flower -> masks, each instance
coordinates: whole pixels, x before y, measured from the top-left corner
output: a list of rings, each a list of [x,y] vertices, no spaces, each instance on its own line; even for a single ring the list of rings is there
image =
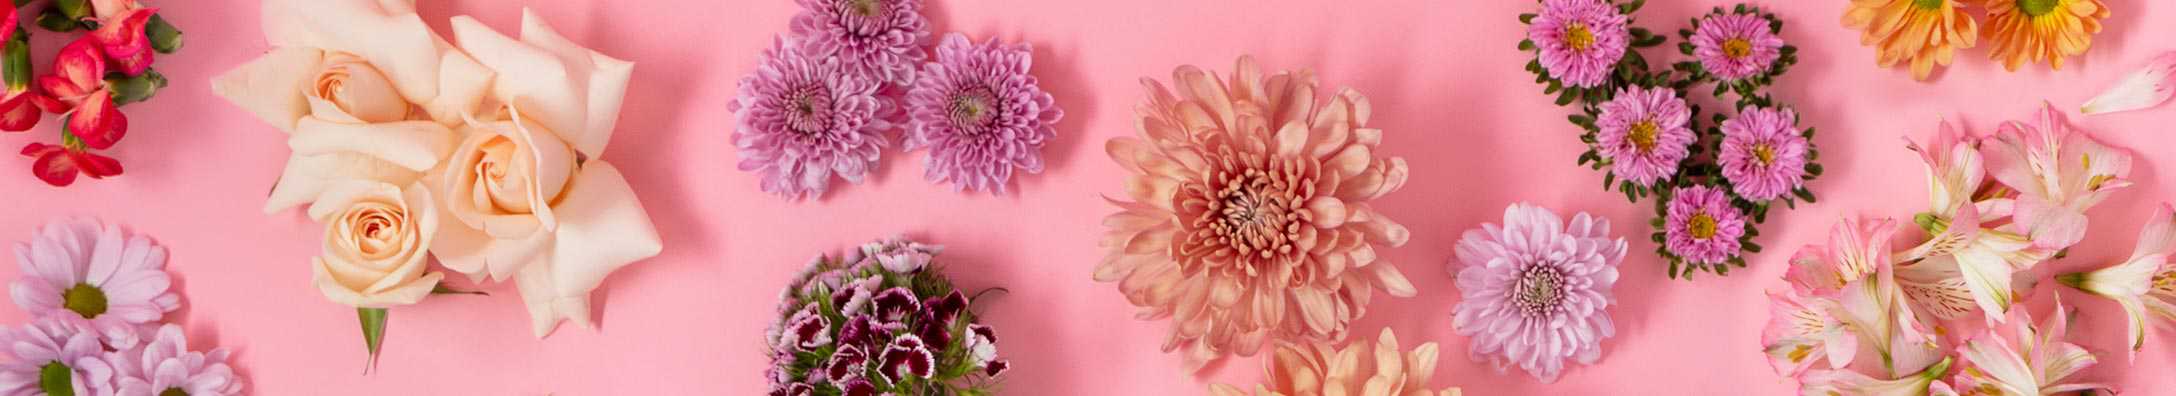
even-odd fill
[[[2071,129],[2065,123],[2061,114],[2050,103],[2037,112],[2031,123],[2012,121],[2003,123],[1983,147],[1988,169],[1996,180],[2018,193],[2014,206],[2012,232],[2029,232],[2034,245],[2055,249],[2067,248],[2083,239],[2088,219],[2084,212],[2107,197],[2108,193],[2132,185],[2128,178],[2132,157],[2128,152],[2105,145],[2084,132]]]
[[[58,220],[41,227],[32,241],[15,245],[16,257],[24,276],[11,284],[10,294],[17,305],[34,316],[103,336],[122,347],[135,346],[137,326],[157,322],[166,313],[179,309],[180,296],[170,290],[171,278],[164,270],[166,250],[142,235],[126,235],[120,227],[86,219]]]
[[[2081,54],[2090,47],[2092,36],[2101,31],[2100,20],[2110,17],[2111,12],[2101,0],[1982,0],[1989,19],[1987,34],[1993,48],[1989,58],[2003,61],[2006,70],[2015,71],[2025,62],[2038,63],[2044,60],[2054,69],[2062,69],[2064,57]]]
[[[1929,186],[1931,214],[1945,218],[1954,216],[1959,205],[1972,205],[1972,198],[1985,182],[1985,170],[1979,148],[1979,139],[1962,133],[1945,120],[1940,123],[1939,132],[1926,146],[1907,140],[1909,149],[1919,154],[1923,162]]]
[[[1043,91],[1030,71],[1030,47],[1024,44],[1005,46],[993,39],[977,46],[956,33],[947,35],[936,49],[936,61],[927,64],[905,99],[910,118],[905,148],[929,147],[925,178],[933,182],[953,182],[955,189],[988,190],[1003,194],[1014,169],[1030,173],[1040,173],[1044,166],[1040,151],[1056,134],[1053,125],[1064,116],[1049,93]]]
[[[292,153],[265,204],[266,214],[316,202],[330,189],[346,180],[369,180],[403,187],[420,180],[446,158],[461,140],[450,128],[476,109],[475,95],[488,87],[466,80],[450,80],[445,77],[486,72],[467,54],[449,49],[411,9],[382,8],[381,2],[368,0],[267,0],[262,8],[266,39],[274,48],[268,53],[214,79],[213,92],[284,133]]]
[[[153,47],[145,32],[145,26],[158,9],[141,7],[133,0],[97,0],[91,2],[99,27],[87,36],[97,44],[104,54],[114,62],[121,73],[132,76],[141,74],[148,70],[153,62]]]
[[[921,244],[902,238],[892,238],[865,245],[839,257],[821,256],[785,288],[777,318],[765,335],[773,362],[765,374],[770,394],[828,394],[853,395],[954,393],[987,394],[989,384],[1010,367],[1008,362],[998,357],[995,329],[975,321],[968,297],[929,265],[941,247]]]
[[[1769,70],[1776,60],[1780,58],[1784,42],[1771,27],[1770,19],[1758,14],[1719,14],[1709,16],[1698,22],[1695,32],[1689,39],[1695,49],[1693,54],[1707,72],[1722,80],[1731,81],[1747,78]]]
[[[760,69],[741,80],[738,97],[727,106],[735,115],[736,128],[732,136],[741,158],[738,167],[744,171],[758,171],[762,176],[762,190],[792,199],[823,196],[834,173],[851,183],[860,183],[879,158],[886,141],[882,134],[894,126],[883,116],[892,105],[877,95],[880,82],[871,75],[846,70],[838,59],[815,56],[805,50],[788,48],[780,41],[766,51]]]
[[[159,326],[149,344],[141,350],[132,352],[141,356],[123,353],[111,360],[117,371],[115,382],[119,396],[148,396],[174,394],[184,394],[194,396],[223,396],[240,395],[243,387],[241,379],[228,364],[229,352],[224,348],[216,348],[208,352],[190,350],[180,327],[172,324]]]
[[[1956,395],[1949,385],[1939,380],[1952,363],[1947,358],[1919,373],[1891,380],[1879,380],[1857,372],[1842,369],[1809,371],[1802,379],[1800,395],[1907,396],[1938,395]]]
[[[928,56],[923,47],[929,39],[928,22],[920,12],[922,0],[796,0],[803,8],[791,21],[790,30],[798,47],[810,59],[836,58],[845,70],[869,77],[876,82],[900,88],[908,88],[916,77],[915,69]]]
[[[1898,316],[1881,314],[1895,308],[1883,304],[1894,301],[1879,290],[1865,288],[1870,277],[1891,272],[1890,241],[1896,231],[1896,222],[1888,219],[1847,219],[1831,228],[1828,245],[1809,245],[1799,250],[1791,259],[1791,269],[1785,276],[1791,283],[1786,289],[1770,291],[1770,319],[1762,334],[1764,349],[1778,373],[1794,376],[1807,371],[1814,363],[1826,359],[1829,369],[1844,369],[1854,360],[1862,337],[1879,346],[1893,346],[1891,330],[1910,331],[1906,325],[1889,323]],[[1855,298],[1844,298],[1846,290]]]
[[[601,158],[613,133],[632,64],[578,46],[547,26],[534,12],[524,9],[520,40],[499,34],[469,16],[455,17],[450,24],[462,50],[473,56],[482,69],[445,76],[448,87],[491,86],[488,96],[458,100],[463,103],[487,103],[488,112],[469,115],[458,133],[468,136],[443,165],[442,182],[433,193],[455,221],[442,223],[430,249],[446,268],[480,279],[515,280],[530,313],[535,334],[545,336],[564,318],[590,328],[590,294],[610,273],[630,263],[657,255],[663,247],[645,211],[619,170]],[[478,94],[485,92],[448,89],[444,92]]]
[[[70,139],[65,135],[63,145],[48,145],[40,143],[31,143],[25,146],[21,154],[35,159],[32,168],[32,173],[41,180],[53,186],[66,186],[72,184],[79,174],[96,179],[101,179],[120,175],[124,169],[117,160],[94,153],[84,148],[80,139]]]
[[[1730,197],[1721,190],[1707,186],[1691,186],[1677,189],[1667,204],[1666,229],[1666,247],[1668,252],[1696,265],[1710,265],[1721,264],[1735,256],[1741,247],[1739,239],[1745,234],[1745,215],[1731,203]]]
[[[2170,52],[2154,58],[2146,67],[2127,76],[2105,92],[2087,101],[2081,108],[2081,113],[2087,115],[2111,113],[2143,109],[2167,102],[2172,96],[2176,96],[2176,52]]]
[[[2060,282],[2083,291],[2118,302],[2127,316],[2132,359],[2143,346],[2149,313],[2167,320],[2176,320],[2176,264],[2170,260],[2176,252],[2176,217],[2171,214],[2176,208],[2164,203],[2154,214],[2141,231],[2138,243],[2132,254],[2125,261],[2094,271],[2061,275],[2056,278]]]
[[[1625,240],[1611,235],[1608,220],[1578,213],[1567,224],[1547,209],[1521,203],[1506,208],[1502,225],[1484,223],[1483,228],[1466,231],[1455,249],[1459,265],[1452,266],[1462,298],[1454,309],[1454,327],[1459,335],[1473,337],[1470,354],[1475,361],[1492,362],[1500,371],[1514,363],[1544,383],[1554,383],[1568,358],[1587,365],[1599,359],[1601,340],[1614,336],[1614,327],[1606,308],[1616,303],[1612,289],[1627,248]]]
[[[1774,369],[1783,376],[1796,376],[1805,372],[1817,362],[1827,361],[1829,369],[1844,369],[1856,356],[1859,336],[1846,321],[1848,317],[1840,303],[1835,300],[1814,295],[1803,287],[1794,287],[1783,291],[1769,291],[1770,319],[1762,334],[1765,353]]]
[[[1808,140],[1793,129],[1797,119],[1793,110],[1754,107],[1743,110],[1739,115],[1724,122],[1721,127],[1724,136],[1718,162],[1724,177],[1732,183],[1733,192],[1750,200],[1764,201],[1782,198],[1803,185],[1810,146]]]
[[[1097,281],[1116,282],[1131,304],[1144,308],[1142,318],[1171,318],[1176,325],[1163,346],[1167,352],[1183,348],[1190,369],[1234,352],[1249,357],[1267,343],[1343,340],[1351,320],[1363,316],[1374,288],[1404,298],[1416,292],[1395,266],[1378,259],[1375,248],[1401,246],[1410,238],[1407,229],[1373,209],[1368,202],[1399,189],[1409,175],[1404,159],[1377,155],[1383,131],[1365,126],[1372,111],[1364,97],[1348,88],[1319,106],[1315,101],[1316,82],[1310,72],[1280,72],[1265,79],[1251,57],[1242,57],[1229,81],[1188,65],[1174,71],[1175,92],[1150,79],[1144,82],[1150,96],[1135,112],[1140,137],[1117,137],[1106,144],[1107,153],[1129,172],[1126,201],[1112,200],[1122,211],[1105,218],[1107,256],[1093,274]]]
[[[18,132],[27,131],[37,124],[42,113],[35,103],[40,95],[31,91],[32,85],[27,83],[7,82],[4,97],[0,97],[0,132]],[[15,31],[19,24],[18,9],[8,8],[0,11],[0,46],[13,40]]]
[[[1434,373],[1439,349],[1436,343],[1425,343],[1407,353],[1401,349],[1393,331],[1384,328],[1376,342],[1359,340],[1341,349],[1322,344],[1279,344],[1272,359],[1264,361],[1265,381],[1254,388],[1254,396],[1313,395],[1403,396],[1456,396],[1462,393],[1457,387],[1435,391],[1426,389]],[[1241,396],[1249,394],[1242,389],[1222,384],[1211,386],[1211,394],[1217,396]]]
[[[1983,229],[1981,212],[1975,204],[1962,204],[1956,209],[1954,218],[1944,219],[1922,216],[1921,220],[1932,222],[1922,225],[1935,235],[1924,243],[1902,254],[1906,261],[1921,260],[1915,263],[1899,267],[1897,276],[1903,284],[1904,291],[1917,297],[1916,301],[1940,319],[1954,319],[1967,313],[1972,305],[1976,305],[1993,321],[2002,321],[2014,300],[2012,277],[2014,273],[2026,270],[2053,255],[2054,250],[2038,246],[2024,235],[1996,229]]]
[[[1531,20],[1527,34],[1539,50],[1539,63],[1552,75],[1567,85],[1575,87],[1597,87],[1603,84],[1620,59],[1624,57],[1630,44],[1628,27],[1629,17],[1620,13],[1617,7],[1601,0],[1544,0],[1541,12]]]
[[[1974,47],[1979,34],[1977,22],[1963,10],[1965,0],[1854,0],[1849,2],[1842,20],[1843,25],[1861,31],[1861,44],[1875,47],[1877,64],[1884,68],[1903,63],[1909,63],[1914,80],[1927,80],[1936,65],[1950,65],[1957,50]]]
[[[1672,178],[1681,162],[1689,156],[1688,147],[1697,139],[1689,126],[1692,114],[1686,103],[1674,90],[1662,88],[1629,87],[1603,106],[1596,124],[1599,128],[1600,154],[1613,163],[1612,172],[1639,185],[1652,185]]]
[[[106,150],[124,137],[128,128],[126,116],[120,112],[104,82],[107,66],[105,59],[99,55],[88,36],[68,44],[56,56],[51,74],[39,76],[36,81],[44,95],[34,99],[43,110],[50,113],[68,115],[63,132],[65,136],[74,136],[80,139],[82,145],[91,149]]]
[[[2008,326],[2000,332],[1990,328],[1971,338],[1958,353],[1965,367],[1956,379],[1958,389],[1969,395],[2008,396],[2048,395],[2069,392],[2113,389],[2104,384],[2066,383],[2066,379],[2096,364],[2097,358],[2078,345],[2062,341],[2068,330],[2068,313],[2058,299],[2053,313],[2037,327],[2033,327],[2030,314],[2021,309],[2009,313]]]
[[[384,308],[415,303],[429,295],[443,277],[442,273],[428,272],[428,252],[439,225],[437,202],[423,183],[414,183],[404,188],[379,182],[348,181],[331,187],[320,201],[310,207],[310,217],[325,224],[323,252],[313,260],[313,281],[324,295],[335,302],[360,308]]]
[[[104,346],[98,333],[77,330],[75,326],[44,318],[23,326],[0,329],[0,355],[6,358],[0,362],[0,393],[15,395],[80,395],[111,394],[114,390],[115,367],[103,357]]]

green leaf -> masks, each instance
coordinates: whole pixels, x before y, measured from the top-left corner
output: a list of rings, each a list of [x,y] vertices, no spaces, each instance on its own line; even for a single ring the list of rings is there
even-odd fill
[[[30,45],[23,37],[19,36],[15,39],[9,40],[5,45],[5,58],[0,60],[0,74],[4,74],[4,81],[9,92],[19,92],[27,89],[33,73],[28,52]]]
[[[62,15],[67,17],[72,20],[80,20],[90,16],[91,11],[89,2],[86,0],[55,0],[53,3],[53,8],[59,11]]]
[[[385,329],[387,322],[388,310],[384,308],[357,308],[359,320],[369,356],[366,362],[365,373],[366,375],[373,370],[382,344]]]
[[[144,29],[147,36],[156,52],[163,54],[170,54],[182,48],[182,32],[160,15],[154,14],[149,20]]]
[[[1539,14],[1529,13],[1528,13],[1518,15],[1519,20],[1523,24],[1531,24],[1532,19],[1536,18]]]
[[[41,27],[49,31],[58,32],[68,32],[78,29],[80,26],[76,19],[70,18],[62,13],[58,8],[49,8],[40,13],[36,19],[36,24]]]
[[[488,296],[488,293],[480,291],[475,291],[461,290],[448,287],[443,284],[439,284],[434,286],[430,293],[435,295],[450,294],[475,295]]]

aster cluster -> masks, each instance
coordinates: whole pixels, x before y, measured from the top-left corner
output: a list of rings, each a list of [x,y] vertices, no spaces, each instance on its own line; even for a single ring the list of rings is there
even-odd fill
[[[893,131],[904,131],[898,140],[906,150],[927,148],[925,180],[955,188],[1005,194],[1014,172],[1040,173],[1044,165],[1040,150],[1056,136],[1055,125],[1064,116],[1051,97],[1031,73],[1031,48],[1026,44],[1004,44],[993,39],[977,44],[958,32],[945,35],[931,50],[929,21],[921,14],[922,0],[797,0],[803,9],[792,19],[790,32],[765,51],[756,71],[741,80],[737,98],[727,106],[735,115],[734,143],[740,155],[739,169],[760,173],[762,190],[791,199],[823,196],[834,176],[856,185],[877,167],[884,149],[894,144]]]
[[[969,309],[974,299],[954,287],[936,268],[935,258],[943,248],[895,238],[867,244],[840,257],[818,257],[781,295],[779,318],[766,334],[774,365],[765,373],[770,394],[785,396],[834,395],[860,396],[946,394],[989,394],[997,378],[1009,368],[1009,362],[997,357],[996,335],[991,327],[976,322],[977,315]]]
[[[1658,218],[1651,222],[1658,255],[1669,260],[1669,276],[1688,278],[1695,272],[1726,274],[1731,268],[1746,266],[1742,254],[1759,252],[1757,225],[1765,221],[1771,208],[1815,200],[1807,183],[1822,174],[1812,128],[1800,128],[1797,112],[1773,98],[1766,89],[1796,62],[1796,49],[1780,39],[1782,22],[1770,13],[1742,4],[1729,8],[1717,7],[1680,31],[1679,52],[1690,59],[1664,68],[1655,67],[1637,50],[1663,45],[1668,38],[1632,25],[1632,15],[1644,5],[1644,0],[1541,0],[1542,11],[1519,16],[1530,28],[1519,49],[1536,53],[1526,68],[1559,104],[1579,110],[1567,119],[1584,130],[1580,138],[1588,147],[1577,163],[1604,172],[1603,188],[1620,192],[1632,202],[1653,198]],[[1700,106],[1690,94],[1700,84],[1713,85],[1712,100],[1729,104],[1729,110],[1703,119]]]
[[[64,119],[58,130],[58,144],[31,142],[19,152],[32,160],[32,175],[57,188],[73,184],[80,177],[100,179],[123,174],[121,162],[98,152],[112,149],[128,133],[128,119],[118,108],[149,99],[168,84],[164,76],[152,68],[154,54],[170,54],[181,48],[181,32],[156,12],[159,8],[142,6],[135,0],[74,1],[43,2],[34,23],[51,32],[84,32],[79,37],[60,49],[48,74],[31,78],[29,30],[20,28],[19,3],[0,11],[0,63],[4,63],[5,96],[0,96],[0,132],[26,132],[36,126],[46,112]]]
[[[0,393],[15,395],[239,395],[244,384],[229,364],[227,349],[191,350],[180,326],[161,322],[182,303],[179,295],[171,289],[172,277],[164,270],[166,251],[142,235],[128,235],[120,227],[87,220],[61,220],[39,229],[31,242],[15,244],[15,255],[24,277],[13,281],[9,288],[15,304],[33,316],[29,324],[0,327]]]
[[[1932,140],[1908,146],[1921,155],[1929,181],[1930,209],[1913,217],[1914,228],[1886,218],[1847,219],[1833,230],[1826,244],[1806,246],[1792,258],[1787,287],[1770,292],[1771,320],[1763,333],[1764,350],[1779,373],[1797,378],[1806,394],[1920,394],[2033,395],[2109,388],[2105,385],[2076,382],[2075,375],[2097,364],[2096,355],[2066,340],[2072,314],[2057,296],[2054,310],[2036,324],[2025,305],[2045,274],[2034,269],[2084,240],[2088,210],[2114,192],[2128,186],[2131,154],[2098,142],[2086,132],[2069,128],[2058,111],[2049,106],[2025,121],[2003,122],[1992,136],[1975,136],[1943,123]],[[2148,307],[2157,304],[2163,315],[2171,315],[2169,301],[2176,301],[2176,286],[2155,291],[2162,277],[2176,278],[2168,257],[2176,243],[2176,222],[2165,205],[2147,225],[2134,255],[2102,270],[2055,277],[2062,283],[2119,302],[2131,318],[2132,349],[2142,345]],[[1922,230],[1915,245],[1893,245],[1899,231]]]

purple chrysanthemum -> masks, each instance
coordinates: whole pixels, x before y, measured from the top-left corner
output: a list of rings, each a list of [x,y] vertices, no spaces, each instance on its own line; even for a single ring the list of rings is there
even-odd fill
[[[1472,337],[1470,356],[1476,361],[1493,362],[1500,370],[1514,363],[1546,384],[1554,381],[1563,370],[1565,358],[1589,365],[1600,356],[1599,341],[1613,336],[1614,328],[1606,307],[1614,304],[1612,288],[1618,276],[1617,269],[1628,249],[1624,239],[1611,236],[1608,220],[1578,213],[1568,225],[1549,210],[1522,203],[1506,208],[1502,225],[1484,224],[1482,229],[1468,230],[1456,246],[1457,263],[1452,266],[1462,298],[1454,310],[1454,327],[1459,335]]]
[[[1736,80],[1752,76],[1767,70],[1780,56],[1780,49],[1785,43],[1772,29],[1768,19],[1755,14],[1721,14],[1710,16],[1701,21],[1690,41],[1695,47],[1694,55],[1709,73],[1723,80]]]
[[[883,133],[893,127],[882,116],[890,105],[876,95],[879,84],[873,77],[845,69],[836,58],[821,58],[776,43],[766,53],[758,70],[741,81],[738,96],[727,108],[735,113],[737,128],[733,136],[740,155],[739,170],[761,172],[763,191],[795,199],[822,196],[833,174],[852,183],[859,183],[874,165],[886,143]]]
[[[166,324],[158,328],[145,348],[131,352],[141,355],[115,358],[111,362],[119,372],[115,380],[120,396],[146,396],[179,394],[195,396],[228,396],[241,394],[243,383],[228,363],[229,351],[224,348],[217,348],[207,351],[191,351],[179,325]]]
[[[1744,214],[1731,204],[1731,200],[1724,191],[1707,186],[1692,186],[1678,189],[1668,204],[1666,224],[1666,249],[1686,262],[1703,265],[1720,264],[1734,255],[1741,247],[1739,239],[1744,233],[1745,221]]]
[[[930,147],[925,178],[931,182],[953,182],[955,190],[984,190],[1004,194],[1014,169],[1037,174],[1043,170],[1041,151],[1045,143],[1055,137],[1054,124],[1064,116],[1050,95],[1039,87],[1036,77],[1029,74],[1031,64],[1030,49],[1026,44],[1002,45],[993,39],[979,45],[956,33],[947,35],[936,49],[936,61],[927,64],[905,100],[910,117],[906,148]]]
[[[38,319],[23,326],[0,329],[0,363],[0,394],[15,395],[39,395],[71,392],[78,395],[111,394],[117,390],[112,381],[117,372],[105,356],[103,340],[97,333],[49,317]]]
[[[172,291],[170,275],[164,270],[167,251],[143,235],[128,235],[118,226],[87,219],[60,220],[40,228],[32,241],[15,245],[16,258],[24,276],[11,284],[11,295],[17,304],[37,318],[49,318],[82,330],[99,333],[121,348],[133,348],[140,338],[138,326],[157,322],[166,313],[178,309],[181,303],[180,296]]]
[[[1749,200],[1762,201],[1780,198],[1802,185],[1806,171],[1809,142],[1794,129],[1795,113],[1787,109],[1749,108],[1736,117],[1728,120],[1721,125],[1724,138],[1718,160],[1722,173],[1733,185],[1733,191]]]
[[[1657,182],[1670,179],[1681,161],[1689,155],[1688,146],[1696,140],[1693,131],[1688,127],[1691,117],[1691,111],[1686,103],[1674,90],[1657,88],[1630,87],[1602,106],[1596,124],[1600,130],[1598,138],[1601,156],[1613,162],[1613,174],[1640,185],[1652,185]]]
[[[846,69],[871,75],[879,82],[904,89],[914,81],[916,68],[927,56],[922,47],[929,38],[928,22],[920,12],[922,0],[798,0],[804,10],[793,18],[790,28],[798,46],[814,59],[837,58]]]
[[[1628,17],[1620,13],[1618,8],[1601,0],[1545,0],[1541,12],[1531,20],[1528,36],[1540,51],[1539,63],[1553,76],[1566,85],[1577,87],[1593,87],[1601,85],[1617,63],[1625,54],[1629,46]]]

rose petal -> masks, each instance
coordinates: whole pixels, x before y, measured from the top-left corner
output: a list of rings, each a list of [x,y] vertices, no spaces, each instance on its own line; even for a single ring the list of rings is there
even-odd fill
[[[292,132],[296,122],[309,112],[309,105],[302,95],[322,60],[323,52],[313,48],[281,47],[214,79],[212,88],[215,94],[240,107],[284,132]]]

